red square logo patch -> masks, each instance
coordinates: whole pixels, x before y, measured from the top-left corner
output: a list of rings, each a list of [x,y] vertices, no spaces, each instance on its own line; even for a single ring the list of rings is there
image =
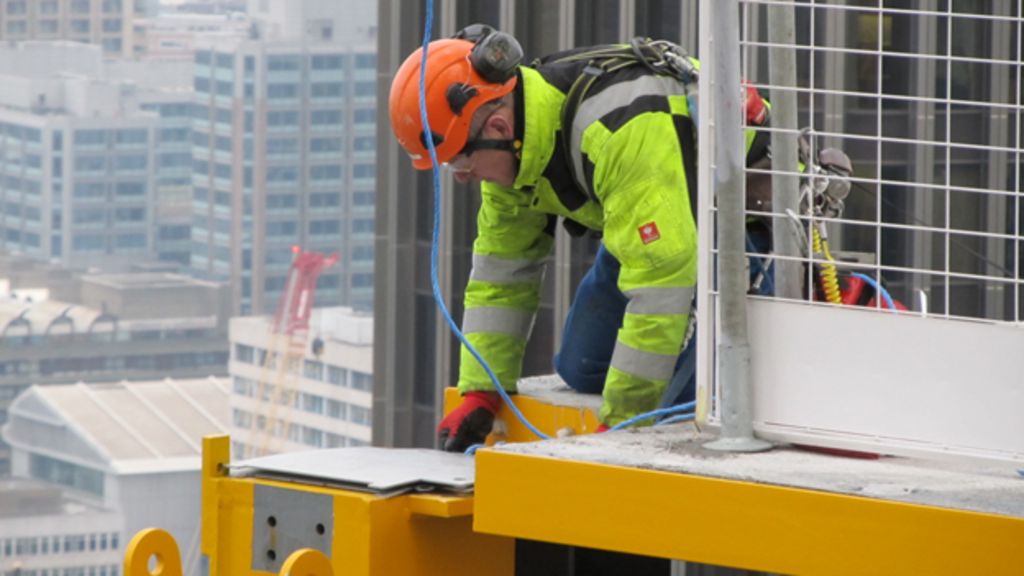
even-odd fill
[[[639,227],[638,229],[642,242],[646,245],[659,239],[660,239],[660,233],[656,224],[656,222],[652,221]]]

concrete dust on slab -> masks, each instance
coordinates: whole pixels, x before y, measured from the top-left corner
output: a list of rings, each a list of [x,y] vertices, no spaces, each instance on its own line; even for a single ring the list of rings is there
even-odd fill
[[[723,453],[704,449],[701,445],[714,437],[698,434],[692,423],[672,426],[640,428],[596,435],[587,435],[530,443],[501,445],[495,449],[505,452],[647,469],[808,489],[888,500],[1020,517],[1024,517],[1024,484],[1012,465],[966,463],[890,457],[872,460],[833,456],[781,446],[768,452],[752,454]]]
[[[564,407],[585,408],[598,412],[602,403],[602,396],[598,394],[585,394],[574,391],[556,374],[530,377],[519,380],[518,385],[519,394],[538,400],[551,405]]]

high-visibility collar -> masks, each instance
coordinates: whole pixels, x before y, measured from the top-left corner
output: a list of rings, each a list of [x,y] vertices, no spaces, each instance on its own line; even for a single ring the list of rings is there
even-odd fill
[[[522,106],[516,109],[516,123],[521,125],[523,145],[518,173],[513,185],[517,188],[530,188],[535,187],[550,160],[555,148],[555,135],[560,127],[560,112],[565,96],[546,81],[537,70],[526,67],[520,67],[521,79],[516,88],[515,96],[517,103],[522,101]]]

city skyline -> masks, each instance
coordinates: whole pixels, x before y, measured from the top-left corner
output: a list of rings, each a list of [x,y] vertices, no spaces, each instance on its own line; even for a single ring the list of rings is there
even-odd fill
[[[262,421],[281,433],[274,450],[371,444],[373,291],[376,130],[375,2],[267,1],[158,2],[153,0],[1,0],[0,9],[0,131],[0,441],[0,560],[0,575],[14,569],[31,576],[119,576],[126,542],[143,526],[163,525],[181,542],[197,541],[199,448],[206,434],[235,434],[237,458],[264,447]],[[279,426],[286,413],[256,398],[259,391],[286,388],[259,360],[273,357],[268,318],[286,300],[287,280],[296,255],[313,251],[338,256],[307,297],[316,305],[294,395],[294,425]],[[164,506],[144,505],[154,495]]]

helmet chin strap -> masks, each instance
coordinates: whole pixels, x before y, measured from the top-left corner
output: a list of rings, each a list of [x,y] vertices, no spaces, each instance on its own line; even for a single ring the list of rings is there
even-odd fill
[[[503,140],[478,138],[467,142],[465,146],[459,153],[469,155],[480,150],[496,150],[512,152],[518,157],[522,145],[521,141],[512,139]]]

